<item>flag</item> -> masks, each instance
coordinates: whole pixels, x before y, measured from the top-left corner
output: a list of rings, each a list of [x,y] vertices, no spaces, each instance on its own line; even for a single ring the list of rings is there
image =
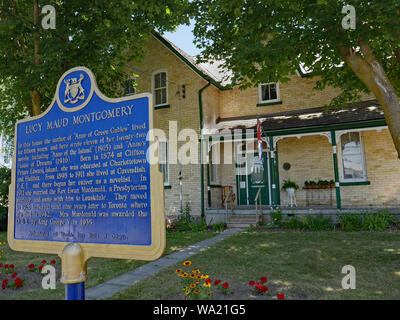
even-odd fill
[[[261,127],[259,119],[257,117],[257,131],[258,149],[258,155],[259,159],[261,162],[263,161],[262,156],[262,138]]]

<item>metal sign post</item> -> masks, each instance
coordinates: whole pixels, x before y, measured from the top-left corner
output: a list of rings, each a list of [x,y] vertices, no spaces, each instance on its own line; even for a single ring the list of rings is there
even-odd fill
[[[15,130],[15,146],[9,202],[8,242],[13,250],[31,252],[58,254],[62,260],[61,282],[66,283],[66,299],[84,299],[87,260],[93,257],[146,260],[157,260],[165,249],[165,233],[163,177],[158,168],[158,163],[154,162],[150,150],[154,149],[152,140],[153,118],[152,95],[147,93],[115,99],[106,98],[98,89],[92,71],[82,66],[68,71],[59,79],[54,100],[49,108],[39,116],[18,121]]]

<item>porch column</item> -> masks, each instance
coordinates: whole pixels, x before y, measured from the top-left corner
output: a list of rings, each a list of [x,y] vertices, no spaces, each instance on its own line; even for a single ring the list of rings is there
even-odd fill
[[[274,207],[278,206],[280,203],[279,183],[278,179],[277,166],[277,153],[274,149],[273,138],[272,136],[269,137],[269,150],[270,154],[269,158],[270,170],[270,175],[271,183],[270,181],[271,193],[271,206]]]
[[[336,198],[337,208],[340,209],[341,207],[341,200],[340,189],[339,174],[338,167],[337,150],[336,137],[335,132],[333,129],[331,132],[331,141],[333,149],[333,154],[334,170],[335,182],[336,194]]]

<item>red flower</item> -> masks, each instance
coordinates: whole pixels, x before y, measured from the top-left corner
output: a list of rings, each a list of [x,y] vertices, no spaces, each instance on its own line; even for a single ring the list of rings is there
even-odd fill
[[[261,278],[261,282],[263,283],[267,282],[267,278],[264,276],[262,277]]]
[[[43,261],[40,263],[44,264],[48,262],[46,260],[41,260]]]
[[[218,285],[220,282],[220,280],[215,280],[214,283],[214,285]]]
[[[14,265],[12,264],[10,265],[9,266],[10,269],[14,269]]]
[[[56,264],[56,262],[57,261],[53,260],[52,259],[51,264]]]
[[[227,289],[229,286],[230,285],[226,282],[222,285],[223,287],[223,288]]]
[[[33,269],[34,268],[34,264],[30,264],[28,267],[29,269]]]
[[[262,286],[261,289],[262,292],[264,293],[268,291],[268,288],[266,286]]]
[[[255,282],[254,281],[250,281],[249,284],[250,286],[254,286],[255,284]]]
[[[18,278],[14,280],[15,285],[18,287],[20,287],[22,284],[22,280],[19,278]]]
[[[41,271],[43,269],[43,265],[42,265],[38,267],[38,270]]]
[[[4,279],[2,283],[3,285],[8,282],[8,279]]]
[[[9,266],[8,264],[5,264],[4,267],[5,268],[7,269]]]
[[[11,278],[15,278],[17,276],[17,272],[14,272],[11,277]]]
[[[284,298],[284,294],[277,294],[277,298],[280,300],[283,300]]]
[[[207,283],[212,283],[213,282],[211,278],[210,280],[209,278],[204,281]]]
[[[2,286],[3,291],[4,290],[6,289],[6,288],[4,284]]]
[[[3,265],[4,264],[0,263],[0,267],[3,267]]]

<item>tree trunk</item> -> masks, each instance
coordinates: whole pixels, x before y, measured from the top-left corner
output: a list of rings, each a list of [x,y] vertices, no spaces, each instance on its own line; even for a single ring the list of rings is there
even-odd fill
[[[30,90],[30,95],[32,102],[32,116],[36,116],[41,114],[40,101],[40,95],[38,91],[36,90],[32,90],[31,92]]]
[[[399,98],[395,90],[382,67],[375,57],[370,46],[364,43],[360,40],[359,42],[363,57],[352,49],[348,49],[343,47],[339,47],[341,54],[347,63],[357,76],[375,96],[383,109],[385,118],[387,124],[400,160],[400,109]]]

